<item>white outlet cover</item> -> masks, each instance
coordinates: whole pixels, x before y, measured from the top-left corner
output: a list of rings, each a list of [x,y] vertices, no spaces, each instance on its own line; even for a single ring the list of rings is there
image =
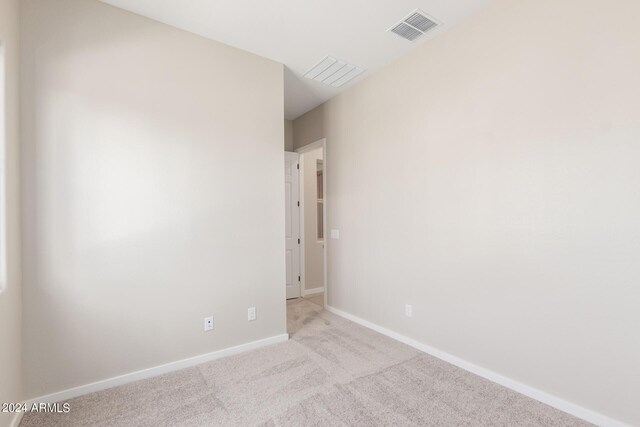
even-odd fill
[[[331,239],[338,240],[340,237],[340,230],[338,229],[331,229]]]
[[[413,312],[412,305],[406,304],[405,307],[405,315],[408,317],[412,317]]]
[[[256,320],[256,308],[254,307],[250,307],[248,310],[248,319],[249,321],[253,321]]]
[[[204,318],[204,331],[209,331],[214,329],[214,320],[213,316],[209,316],[209,317]]]

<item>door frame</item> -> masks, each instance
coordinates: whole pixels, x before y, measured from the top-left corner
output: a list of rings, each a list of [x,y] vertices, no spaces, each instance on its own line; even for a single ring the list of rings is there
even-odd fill
[[[302,156],[307,152],[320,148],[322,148],[323,154],[323,231],[324,237],[323,260],[323,270],[324,306],[327,307],[328,283],[328,270],[327,261],[329,234],[327,212],[328,197],[327,184],[327,146],[325,137],[314,142],[294,150],[297,153]],[[300,205],[300,232],[301,240],[300,263],[301,285],[301,296],[305,296],[306,281],[305,262],[305,245],[306,239],[304,231],[304,168],[302,160],[300,163],[299,179]]]

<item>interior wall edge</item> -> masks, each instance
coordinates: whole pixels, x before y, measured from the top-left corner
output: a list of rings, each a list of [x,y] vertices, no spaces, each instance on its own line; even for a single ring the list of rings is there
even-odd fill
[[[630,425],[608,416],[573,403],[549,393],[505,376],[486,368],[479,366],[448,353],[386,328],[337,308],[327,305],[325,308],[332,313],[396,340],[453,365],[543,403],[579,418],[602,427],[630,427]]]
[[[105,379],[38,397],[28,399],[25,403],[29,406],[35,403],[56,403],[92,393],[142,380],[155,377],[180,370],[192,367],[222,358],[231,356],[287,341],[289,338],[288,334],[281,334],[201,355],[184,359],[145,369],[136,371],[110,378]]]

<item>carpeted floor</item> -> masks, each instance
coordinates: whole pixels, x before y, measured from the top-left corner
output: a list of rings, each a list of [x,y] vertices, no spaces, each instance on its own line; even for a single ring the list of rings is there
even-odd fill
[[[324,293],[318,293],[320,294],[315,294],[304,297],[304,299],[312,302],[322,307],[324,307]]]
[[[72,410],[69,414],[26,414],[20,426],[215,426],[220,425],[249,426],[568,426],[588,425],[578,419],[502,387],[330,313],[310,301],[300,299],[287,302],[290,340],[285,343],[222,359],[177,372],[69,400]]]

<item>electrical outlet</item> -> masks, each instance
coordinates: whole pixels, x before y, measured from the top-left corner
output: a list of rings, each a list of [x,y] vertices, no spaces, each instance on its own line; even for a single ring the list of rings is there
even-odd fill
[[[214,320],[213,316],[208,317],[204,318],[204,331],[209,331],[214,329]]]
[[[255,307],[251,307],[249,308],[248,309],[248,321],[252,321],[256,320],[256,309]]]
[[[405,313],[406,317],[412,317],[413,313],[412,305],[406,304],[405,307]]]

